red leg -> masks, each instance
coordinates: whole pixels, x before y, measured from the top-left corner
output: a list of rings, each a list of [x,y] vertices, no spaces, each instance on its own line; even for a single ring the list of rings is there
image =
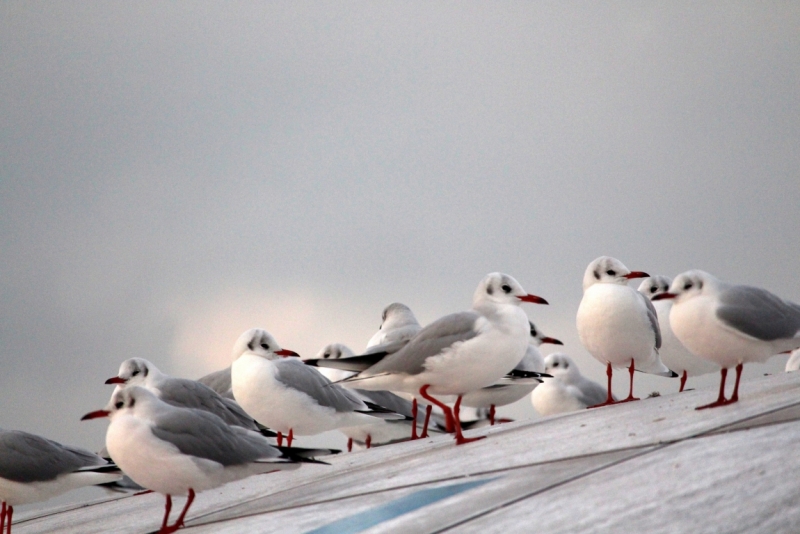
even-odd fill
[[[431,403],[436,405],[440,407],[443,411],[445,415],[446,423],[446,431],[450,433],[454,432],[455,425],[453,419],[453,413],[450,407],[439,401],[428,394],[427,392],[429,385],[425,384],[420,390],[420,395]]]
[[[278,431],[277,436],[277,444],[279,447],[282,446],[283,440],[283,436],[282,432]]]
[[[161,528],[159,532],[168,532],[168,519],[171,511],[172,505],[171,495],[167,494],[166,497],[165,507],[165,511],[163,519]]]
[[[629,396],[625,399],[619,402],[626,402],[635,401],[640,399],[633,396],[633,388],[634,370],[635,372],[634,365],[634,360],[632,359],[629,367],[630,383],[629,392]]]
[[[352,452],[353,440],[352,438],[348,438],[347,446],[347,450],[348,452]]]
[[[413,416],[412,425],[412,431],[411,440],[415,440],[419,438],[417,434],[417,412],[418,404],[415,396],[412,401],[412,418]]]
[[[683,392],[684,390],[688,375],[686,370],[684,370],[680,381],[680,387],[679,392]]]
[[[423,431],[420,437],[421,439],[423,438],[427,438],[428,436],[428,427],[432,410],[432,406],[427,404],[426,409],[426,414],[423,427]]]
[[[725,398],[725,385],[727,373],[727,368],[722,368],[720,372],[721,372],[721,377],[720,390],[718,398],[715,402],[705,405],[697,407],[696,410],[711,408],[716,407],[723,406],[728,403]]]
[[[188,496],[187,501],[183,509],[176,522],[170,528],[169,532],[175,532],[180,528],[184,526],[184,521],[186,514],[195,497],[195,492],[190,487]]]
[[[454,406],[454,417],[456,428],[456,445],[460,445],[482,439],[483,439],[487,436],[482,436],[471,438],[465,438],[462,433],[459,414],[460,410],[460,406],[462,399],[462,395],[459,395],[456,402]]]
[[[368,434],[366,438],[366,448],[369,449],[371,448],[371,434]]]
[[[490,407],[489,416],[490,421],[490,425],[493,426],[495,425],[495,406],[493,403]]]
[[[7,505],[6,513],[7,523],[7,534],[11,534],[13,515],[14,508],[10,505]]]
[[[0,534],[2,534],[5,525],[6,511],[7,506],[5,501],[3,501],[2,504],[2,508],[0,512]]]
[[[607,364],[607,369],[606,373],[608,378],[607,399],[606,401],[600,404],[587,407],[592,408],[600,407],[608,405],[616,404],[618,402],[613,399],[611,385],[612,387],[612,368],[611,363]]]
[[[727,400],[727,404],[738,402],[738,390],[741,376],[743,369],[743,364],[741,363],[736,366],[736,376],[734,389],[731,398]]]
[[[290,447],[292,446],[293,436],[293,430],[294,429],[290,428],[289,433],[287,439],[287,446]]]

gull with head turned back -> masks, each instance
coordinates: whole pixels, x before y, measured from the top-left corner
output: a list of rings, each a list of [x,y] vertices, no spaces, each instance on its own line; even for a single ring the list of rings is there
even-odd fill
[[[527,293],[515,279],[502,273],[491,273],[482,280],[475,291],[471,310],[445,316],[421,329],[404,347],[342,382],[350,387],[371,390],[400,391],[418,395],[444,410],[448,430],[455,430],[457,445],[481,438],[463,438],[458,416],[462,395],[493,384],[514,368],[521,360],[528,346],[529,326],[527,317],[519,305],[523,302],[546,304],[544,299]],[[456,395],[457,399],[453,410],[433,395]]]
[[[669,299],[661,300],[654,297],[668,291],[672,280],[665,276],[658,275],[646,278],[641,282],[638,290],[652,301],[657,313],[662,342],[659,352],[662,362],[671,370],[679,374],[681,378],[679,392],[684,391],[688,376],[697,376],[718,371],[718,366],[693,354],[687,350],[674,334],[669,322],[669,316],[673,302]]]
[[[726,283],[701,270],[691,270],[678,275],[671,285],[669,291],[656,296],[656,300],[670,299],[674,300],[670,315],[670,326],[683,345],[693,353],[720,366],[721,370],[720,392],[716,401],[696,409],[701,409],[722,406],[738,401],[738,391],[743,365],[749,362],[764,362],[772,356],[800,347],[800,306],[782,299],[766,290],[756,287]],[[736,367],[736,379],[731,399],[725,398],[725,382],[729,367]]]
[[[351,391],[332,383],[316,369],[303,364],[294,352],[280,347],[274,337],[265,330],[253,328],[243,333],[234,345],[231,373],[233,394],[235,399],[249,415],[261,423],[278,432],[278,445],[282,444],[284,435],[290,445],[295,435],[312,435],[342,427],[370,424],[374,417],[400,419],[404,417],[378,406],[366,403]]]
[[[602,255],[588,265],[583,278],[583,296],[577,313],[576,322],[580,340],[589,353],[607,367],[608,389],[606,401],[597,406],[637,400],[633,395],[633,378],[635,370],[668,377],[678,376],[662,363],[658,351],[661,344],[661,335],[656,311],[649,299],[627,285],[631,279],[649,277],[647,273],[630,270],[617,259]],[[629,397],[621,401],[613,400],[611,388],[613,367],[627,367],[630,375]]]
[[[588,379],[581,374],[576,363],[568,355],[561,353],[549,354],[545,359],[545,372],[552,377],[544,379],[544,383],[537,387],[531,394],[531,402],[534,408],[540,415],[545,416],[574,411],[584,409],[602,403],[607,397],[607,390],[599,384]]]

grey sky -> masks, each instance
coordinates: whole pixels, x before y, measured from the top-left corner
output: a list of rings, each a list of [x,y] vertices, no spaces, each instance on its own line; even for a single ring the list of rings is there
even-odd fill
[[[102,383],[129,356],[147,357],[166,372],[193,378],[227,364],[234,340],[248,327],[265,327],[286,347],[307,355],[336,340],[360,351],[379,324],[382,307],[396,299],[410,305],[422,323],[467,307],[477,282],[489,271],[505,271],[552,305],[525,308],[546,334],[562,339],[585,373],[600,380],[604,369],[582,349],[574,325],[584,267],[601,253],[618,257],[630,268],[672,276],[689,268],[702,268],[728,281],[758,285],[800,303],[800,244],[800,5],[795,2],[611,2],[510,2],[62,3],[4,2],[0,6],[0,249],[0,359],[0,427],[24,429],[92,448],[100,447],[105,426],[77,422],[81,414],[104,405],[112,391]],[[677,383],[645,378],[645,386],[672,392]],[[752,373],[779,369],[779,358]]]

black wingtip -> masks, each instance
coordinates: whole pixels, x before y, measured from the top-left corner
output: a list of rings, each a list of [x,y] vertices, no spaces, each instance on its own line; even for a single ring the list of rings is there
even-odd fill
[[[305,364],[314,367],[319,367],[317,363],[320,360],[318,359],[309,359],[305,360],[300,360]]]
[[[680,376],[679,374],[675,372],[670,370],[671,374],[670,378],[676,378]]]

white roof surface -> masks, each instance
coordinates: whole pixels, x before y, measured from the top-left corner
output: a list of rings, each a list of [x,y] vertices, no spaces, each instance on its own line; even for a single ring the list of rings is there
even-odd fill
[[[485,435],[489,438],[457,448],[448,436],[375,448],[325,459],[332,465],[306,465],[296,471],[262,475],[199,494],[187,517],[185,533],[315,532],[320,533],[379,532],[418,533],[476,531],[486,534],[496,532],[800,532],[800,459],[795,445],[800,442],[800,371],[742,382],[739,404],[697,412],[693,407],[715,400],[717,391],[709,389],[673,394],[620,405],[475,430],[466,435]],[[160,525],[164,503],[162,495],[148,494],[20,513],[14,526],[15,534],[42,532],[154,532]],[[185,500],[178,497],[173,507],[173,521]]]

